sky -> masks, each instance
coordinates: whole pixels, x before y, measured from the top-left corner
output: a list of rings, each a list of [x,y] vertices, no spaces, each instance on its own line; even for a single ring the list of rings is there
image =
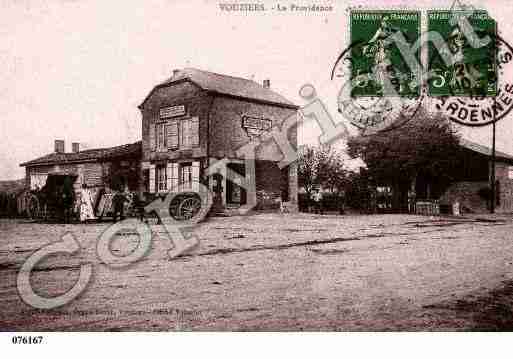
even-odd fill
[[[331,70],[339,54],[348,44],[348,7],[390,8],[386,1],[295,1],[299,5],[333,5],[334,11],[326,13],[306,13],[269,11],[244,13],[222,12],[217,1],[178,0],[116,1],[70,0],[60,1],[0,0],[0,134],[0,180],[23,178],[24,170],[18,164],[54,151],[54,139],[65,139],[67,151],[71,151],[71,142],[80,142],[82,149],[116,145],[138,141],[141,137],[141,116],[137,107],[153,87],[171,76],[173,69],[191,67],[252,79],[258,82],[268,78],[273,89],[299,105],[306,104],[297,93],[305,83],[312,84],[336,121],[344,121],[337,112],[336,96],[339,84],[330,80]],[[475,6],[486,9],[498,22],[507,40],[513,41],[510,20],[513,15],[513,9],[507,1],[470,2]],[[497,124],[497,149],[513,154],[513,119],[506,118]],[[491,128],[477,129],[464,128],[461,132],[467,138],[486,145],[490,144]],[[311,122],[300,130],[300,143],[315,143],[320,130]],[[417,9],[450,8],[450,1],[416,1]],[[395,8],[403,6],[411,9],[411,1],[394,1]],[[276,6],[279,1],[254,1],[265,4],[268,9]]]

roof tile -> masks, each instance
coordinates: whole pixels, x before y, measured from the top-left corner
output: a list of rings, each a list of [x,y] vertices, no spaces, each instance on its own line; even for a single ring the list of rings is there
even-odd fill
[[[77,153],[51,153],[36,159],[20,164],[20,166],[46,165],[51,164],[57,164],[75,162],[85,162],[101,160],[128,155],[139,155],[142,151],[142,141],[113,147],[92,149],[84,150]]]
[[[296,105],[279,94],[251,80],[232,76],[205,71],[193,68],[185,68],[158,86],[162,86],[185,79],[189,79],[205,90],[222,94],[263,101],[271,103],[297,107]]]

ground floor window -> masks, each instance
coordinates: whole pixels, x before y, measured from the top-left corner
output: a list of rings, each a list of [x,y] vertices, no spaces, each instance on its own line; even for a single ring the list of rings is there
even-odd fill
[[[185,163],[180,165],[180,184],[184,186],[184,188],[188,189],[192,188],[193,177],[192,164],[190,163]]]
[[[170,162],[152,165],[150,165],[148,179],[150,193],[173,191],[178,190],[178,185],[182,185],[185,189],[197,191],[199,188],[198,186],[200,182],[200,161],[194,161],[190,162],[184,162],[180,163],[176,162]]]
[[[156,167],[156,171],[157,189],[159,191],[166,191],[167,189],[167,181],[166,166],[164,165],[160,165]]]

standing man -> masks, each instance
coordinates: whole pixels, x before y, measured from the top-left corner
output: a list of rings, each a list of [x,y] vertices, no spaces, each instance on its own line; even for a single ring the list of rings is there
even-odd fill
[[[128,200],[120,191],[116,191],[112,199],[113,207],[113,221],[116,222],[119,213],[119,216],[120,220],[124,220],[124,203],[129,201]]]

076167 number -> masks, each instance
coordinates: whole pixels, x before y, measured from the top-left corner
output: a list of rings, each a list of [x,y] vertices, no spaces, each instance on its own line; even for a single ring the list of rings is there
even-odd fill
[[[15,344],[41,344],[43,340],[43,336],[13,336],[12,339],[12,343]]]

